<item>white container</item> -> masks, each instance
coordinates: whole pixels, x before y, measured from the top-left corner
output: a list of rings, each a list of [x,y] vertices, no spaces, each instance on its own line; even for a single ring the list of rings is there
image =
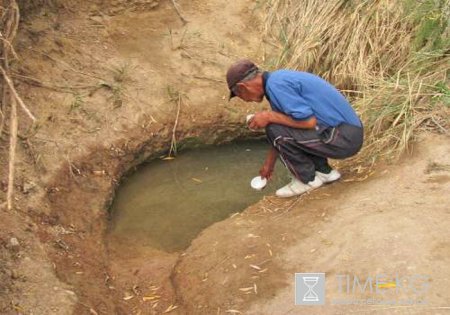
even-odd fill
[[[250,184],[253,189],[258,190],[262,190],[267,184],[267,179],[265,178],[260,177],[262,176],[257,176],[252,179]]]

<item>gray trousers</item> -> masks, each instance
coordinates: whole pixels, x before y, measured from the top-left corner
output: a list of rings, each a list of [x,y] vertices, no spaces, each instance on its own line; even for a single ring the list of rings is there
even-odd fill
[[[341,124],[335,127],[318,127],[314,129],[299,129],[277,124],[269,124],[266,128],[266,134],[268,139],[272,146],[276,148],[282,161],[292,174],[305,184],[315,179],[315,170],[324,173],[328,173],[332,170],[328,163],[327,158],[342,159],[355,155],[360,149],[363,143],[363,128],[347,124]]]

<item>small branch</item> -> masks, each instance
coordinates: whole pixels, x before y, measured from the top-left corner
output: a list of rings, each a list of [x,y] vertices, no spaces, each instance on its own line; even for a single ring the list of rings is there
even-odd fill
[[[14,183],[14,170],[15,158],[17,139],[17,135],[18,127],[16,101],[12,96],[11,98],[10,129],[11,134],[10,135],[10,139],[9,162],[8,180],[7,197],[7,209],[11,211],[13,203]]]
[[[18,94],[11,80],[8,76],[3,68],[4,67],[0,67],[0,71],[2,72],[4,78],[14,97],[28,116],[35,122],[36,120],[35,116],[33,115],[23,102],[19,95]]]
[[[19,9],[15,0],[10,0],[8,10],[9,15],[5,18],[1,35],[4,39],[1,55],[2,59],[2,65],[0,68],[5,80],[2,85],[2,111],[6,111],[6,104],[9,98],[10,106],[10,136],[9,140],[10,144],[9,151],[9,158],[8,181],[6,204],[7,210],[11,210],[13,208],[15,169],[16,150],[18,131],[17,106],[16,100],[25,108],[27,112],[35,122],[34,116],[30,113],[18,95],[13,84],[9,78],[6,71],[9,71],[9,66],[8,53],[10,49],[15,57],[16,56],[11,44],[17,32],[20,16]],[[6,86],[7,84],[12,94],[7,91]],[[2,120],[1,124],[3,129],[4,120]]]
[[[0,109],[0,138],[3,134],[3,130],[5,123],[6,118],[1,108]]]
[[[182,20],[183,24],[187,24],[188,22],[189,21],[185,19],[182,15],[178,7],[178,3],[177,5],[176,0],[171,0],[172,3],[176,11],[176,12],[180,18]]]
[[[168,156],[169,157],[171,157],[172,152],[173,153],[177,154],[176,135],[176,130],[178,123],[181,106],[181,94],[178,95],[178,100],[177,105],[178,103],[176,119],[174,125],[172,132],[172,137],[170,149]]]
[[[1,40],[3,41],[5,45],[3,46],[9,48],[10,51],[13,55],[15,59],[19,59],[19,58],[12,45],[8,40],[2,37],[0,37],[0,41]],[[0,35],[1,36],[2,36],[1,32]],[[6,51],[5,47],[4,50],[5,51]]]
[[[431,115],[431,119],[436,126],[440,128],[440,129],[444,134],[448,134],[448,133],[447,129],[446,129],[438,123],[438,121],[432,116]]]

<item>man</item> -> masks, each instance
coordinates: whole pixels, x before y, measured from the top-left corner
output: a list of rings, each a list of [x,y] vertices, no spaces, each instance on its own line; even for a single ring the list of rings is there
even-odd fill
[[[342,159],[355,155],[361,148],[363,141],[363,128],[360,120],[345,97],[331,84],[317,76],[309,73],[287,70],[280,70],[272,72],[262,72],[251,60],[240,60],[230,67],[226,76],[231,98],[237,96],[247,102],[261,102],[265,96],[271,107],[271,111],[264,111],[256,113],[249,123],[251,129],[265,128],[267,137],[272,146],[260,171],[261,177],[271,179],[277,157],[280,157],[293,176],[290,183],[276,191],[276,195],[280,197],[289,197],[301,194],[325,184],[340,179],[340,173],[329,166],[327,158]]]

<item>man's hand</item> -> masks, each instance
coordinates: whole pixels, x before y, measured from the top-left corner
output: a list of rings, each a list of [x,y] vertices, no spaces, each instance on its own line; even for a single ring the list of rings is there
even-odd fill
[[[250,129],[259,129],[264,128],[270,123],[269,116],[269,112],[267,111],[263,111],[261,112],[255,113],[254,117],[250,120],[248,125]]]
[[[277,150],[273,147],[272,146],[268,153],[265,161],[259,173],[261,177],[270,180],[272,176],[274,169],[275,163],[278,156],[278,154]]]
[[[267,163],[264,163],[264,164],[260,170],[259,173],[262,178],[267,178],[265,179],[270,180],[272,176],[274,168],[273,165],[267,165]]]

